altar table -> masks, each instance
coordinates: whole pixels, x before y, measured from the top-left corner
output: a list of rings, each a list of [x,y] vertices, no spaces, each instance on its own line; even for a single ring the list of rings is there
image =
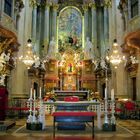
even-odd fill
[[[69,111],[73,110],[74,111],[80,111],[78,110],[84,111],[88,111],[88,112],[90,111],[91,112],[89,109],[91,105],[96,105],[97,107],[97,113],[96,111],[97,117],[97,128],[101,130],[101,115],[100,108],[100,104],[99,102],[87,101],[70,102],[63,101],[49,102],[45,101],[44,104],[49,105],[53,105],[55,108],[54,113],[56,109],[58,111],[62,111],[66,110],[67,113],[67,110],[65,109],[69,109]],[[73,107],[74,109],[74,110],[72,109]]]

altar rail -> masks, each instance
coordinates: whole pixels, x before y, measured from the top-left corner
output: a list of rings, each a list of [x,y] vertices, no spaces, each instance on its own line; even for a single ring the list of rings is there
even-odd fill
[[[20,117],[27,116],[28,112],[28,105],[27,103],[28,99],[9,99],[8,102],[8,106],[7,113],[6,113],[8,117],[18,117],[16,116]],[[117,101],[115,103],[115,111],[116,111],[115,113],[119,115],[121,112],[124,115],[128,115],[129,111],[130,110],[126,110],[125,106],[125,102],[121,102]],[[46,114],[50,114],[54,112],[55,110],[55,108],[53,104],[52,105],[46,104],[45,103],[46,113]],[[138,116],[140,119],[140,101],[134,101],[136,102],[132,101],[135,103],[136,114],[137,112],[136,117]],[[101,101],[100,104],[100,109],[99,107],[101,115],[103,115],[105,111],[104,102],[105,101]],[[90,105],[90,108],[89,109],[94,112],[97,112],[98,108],[98,105]],[[111,105],[109,101],[108,106],[108,111],[111,112]],[[10,107],[10,111],[9,109]]]
[[[52,105],[47,104],[46,106],[45,104],[45,109],[47,114],[50,114],[54,112],[55,111],[55,107],[56,106]],[[89,110],[93,112],[97,112],[98,108],[99,105],[90,105],[88,109]],[[100,102],[100,110],[101,114],[104,114],[105,109],[103,101],[101,104]]]

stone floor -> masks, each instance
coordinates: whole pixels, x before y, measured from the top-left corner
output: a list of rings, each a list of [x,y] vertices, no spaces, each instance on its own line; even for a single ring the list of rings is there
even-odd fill
[[[12,140],[12,139],[16,140],[18,139],[23,140],[27,139],[34,140],[38,139],[41,140],[92,140],[91,135],[90,129],[87,127],[88,128],[84,131],[56,131],[56,135],[55,139],[53,139],[52,126],[52,116],[47,116],[46,119],[46,125],[45,130],[41,131],[35,131],[27,130],[26,127],[26,119],[19,119],[15,120],[16,122],[16,126],[6,131],[2,132],[0,132],[0,139],[7,140]],[[114,132],[105,132],[101,130],[97,130],[97,129],[95,126],[95,136],[94,140],[140,140],[140,120],[117,120],[117,130]],[[96,125],[96,121],[95,124]]]

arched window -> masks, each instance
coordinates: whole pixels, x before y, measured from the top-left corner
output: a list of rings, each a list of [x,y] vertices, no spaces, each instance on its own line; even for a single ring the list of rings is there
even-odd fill
[[[5,0],[4,8],[4,12],[11,17],[12,15],[12,6],[13,0]]]

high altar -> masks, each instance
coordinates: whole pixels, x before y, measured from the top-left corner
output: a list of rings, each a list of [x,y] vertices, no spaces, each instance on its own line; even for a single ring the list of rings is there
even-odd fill
[[[83,26],[82,18],[82,14],[80,10],[77,8],[70,6],[69,8],[69,6],[59,11],[58,16],[57,41],[56,50],[51,50],[51,52],[56,52],[56,54],[52,56],[50,54],[49,58],[48,69],[47,73],[45,77],[46,81],[46,89],[50,90],[54,89],[68,91],[84,90],[86,89],[96,91],[96,80],[94,72],[93,73],[94,68],[94,64],[92,63],[92,59],[93,57],[91,56],[93,47],[86,45],[87,43],[85,42]],[[86,47],[91,47],[91,49],[90,50]]]

